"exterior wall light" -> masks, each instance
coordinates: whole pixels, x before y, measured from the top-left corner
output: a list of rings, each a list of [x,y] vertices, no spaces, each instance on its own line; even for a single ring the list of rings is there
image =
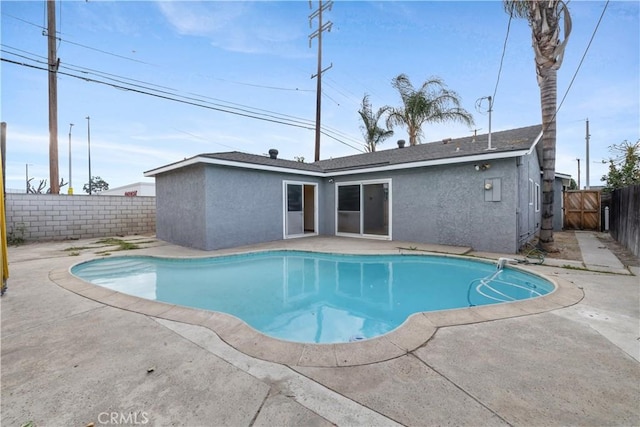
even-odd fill
[[[478,171],[483,171],[487,170],[491,168],[491,165],[488,163],[484,163],[486,164],[477,165],[479,164],[474,165],[475,170]]]

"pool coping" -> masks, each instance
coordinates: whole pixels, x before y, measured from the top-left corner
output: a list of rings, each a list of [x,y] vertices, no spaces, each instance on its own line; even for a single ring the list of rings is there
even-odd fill
[[[56,269],[49,272],[49,279],[66,290],[105,305],[153,317],[200,326],[208,328],[236,350],[256,358],[285,365],[307,367],[335,367],[365,365],[393,359],[407,354],[426,344],[439,328],[492,321],[541,313],[574,305],[583,299],[584,292],[572,283],[560,277],[552,277],[522,266],[509,266],[544,278],[555,286],[555,290],[544,296],[513,302],[438,311],[415,313],[396,329],[382,336],[356,342],[327,344],[299,343],[281,340],[262,334],[238,318],[229,314],[188,307],[140,298],[89,283],[71,274],[71,267]],[[401,251],[401,254],[450,257],[495,263],[495,261],[471,257],[431,252]],[[172,257],[170,258],[209,258],[229,255],[229,254],[206,256]],[[364,254],[360,251],[345,251],[344,254]],[[377,251],[378,254],[398,254],[398,252]],[[260,249],[237,253],[263,252]],[[169,257],[144,254],[151,257],[165,258]],[[327,253],[322,251],[304,250],[308,252]],[[75,265],[93,260],[89,259]]]

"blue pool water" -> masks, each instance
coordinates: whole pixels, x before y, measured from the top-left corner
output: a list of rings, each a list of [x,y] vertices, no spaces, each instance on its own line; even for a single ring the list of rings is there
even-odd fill
[[[149,257],[118,257],[91,261],[74,266],[71,273],[89,282],[138,297],[181,305],[228,313],[241,319],[254,328],[273,337],[296,342],[329,343],[356,341],[382,335],[398,327],[413,313],[466,307],[533,298],[551,292],[555,287],[543,278],[521,271],[508,268],[497,270],[495,264],[449,257],[414,255],[342,255],[289,251],[276,251],[202,259],[169,259]]]

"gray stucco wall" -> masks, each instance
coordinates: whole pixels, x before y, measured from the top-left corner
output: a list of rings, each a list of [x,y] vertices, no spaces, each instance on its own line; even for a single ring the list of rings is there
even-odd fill
[[[284,204],[283,181],[318,183],[318,179],[299,175],[208,165],[200,165],[156,176],[157,218],[157,235],[160,239],[181,245],[207,250],[226,248],[278,240],[283,239],[283,210]],[[319,209],[323,208],[324,199],[319,196]],[[319,232],[323,233],[324,224],[319,223]],[[321,196],[323,184],[318,187]]]
[[[207,249],[206,236],[204,232],[206,225],[206,214],[205,168],[202,164],[189,167],[156,176],[156,234],[158,238],[175,244],[202,249]]]
[[[423,168],[410,171],[396,171],[372,174],[362,174],[346,177],[335,177],[335,182],[392,178],[392,236],[393,240],[466,246],[470,246],[477,250],[512,253],[516,251],[516,235],[517,177],[514,158],[490,161],[491,167],[484,171],[476,171],[472,163]],[[334,233],[335,184],[331,184],[332,190],[326,192],[326,208],[323,212],[326,220],[330,219],[331,226],[326,228],[329,235]],[[486,179],[500,179],[500,201],[485,201],[485,191],[484,185]]]
[[[519,182],[518,187],[518,248],[535,237],[538,233],[540,229],[541,219],[541,197],[542,193],[540,167],[536,150],[527,156],[523,156],[516,160],[518,177]],[[536,212],[536,185],[538,185],[539,192],[538,205],[538,209]]]
[[[206,182],[207,194],[207,220],[206,233],[208,241],[207,249],[217,249],[283,239],[283,212],[284,206],[283,181],[318,182],[308,177],[227,167],[217,167],[209,166],[207,170]]]
[[[200,165],[181,169],[156,176],[157,202],[157,234],[159,238],[177,244],[209,250],[245,245],[283,239],[284,181],[318,183],[318,234],[335,235],[335,197],[336,183],[391,178],[391,223],[393,240],[467,246],[477,250],[515,254],[523,237],[528,238],[538,231],[540,215],[529,204],[529,177],[539,183],[539,169],[534,151],[529,157],[489,160],[491,166],[485,170],[476,170],[473,163],[429,167],[411,170],[317,178],[307,176],[210,165]],[[484,188],[488,181],[495,183],[491,191]]]

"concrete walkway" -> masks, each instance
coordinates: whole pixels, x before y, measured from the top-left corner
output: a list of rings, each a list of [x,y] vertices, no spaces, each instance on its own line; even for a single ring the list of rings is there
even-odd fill
[[[636,276],[601,272],[621,269],[609,256],[610,252],[593,244],[594,235],[577,233],[586,266],[599,272],[543,266],[535,267],[538,272],[566,282],[585,295],[577,304],[549,311],[489,321],[480,318],[455,326],[437,326],[432,338],[413,349],[384,362],[328,367],[298,366],[270,362],[242,353],[226,343],[210,328],[197,324],[174,321],[118,308],[77,295],[57,285],[51,273],[96,256],[93,250],[77,249],[92,245],[93,241],[34,244],[9,249],[11,276],[7,294],[1,298],[1,425],[20,425],[31,421],[36,426],[105,425],[248,426],[310,425],[314,426],[453,425],[640,425],[640,293],[639,268],[632,269]],[[397,247],[399,242],[374,242],[358,239],[311,238],[285,242],[293,248],[343,249],[367,253]],[[156,242],[136,253],[203,256],[211,254]],[[447,252],[447,247],[423,248]]]
[[[627,274],[627,271],[622,263],[612,252],[608,250],[606,246],[591,232],[582,232],[578,231],[575,234],[578,241],[584,264],[587,268],[591,270],[608,272],[622,274]]]

